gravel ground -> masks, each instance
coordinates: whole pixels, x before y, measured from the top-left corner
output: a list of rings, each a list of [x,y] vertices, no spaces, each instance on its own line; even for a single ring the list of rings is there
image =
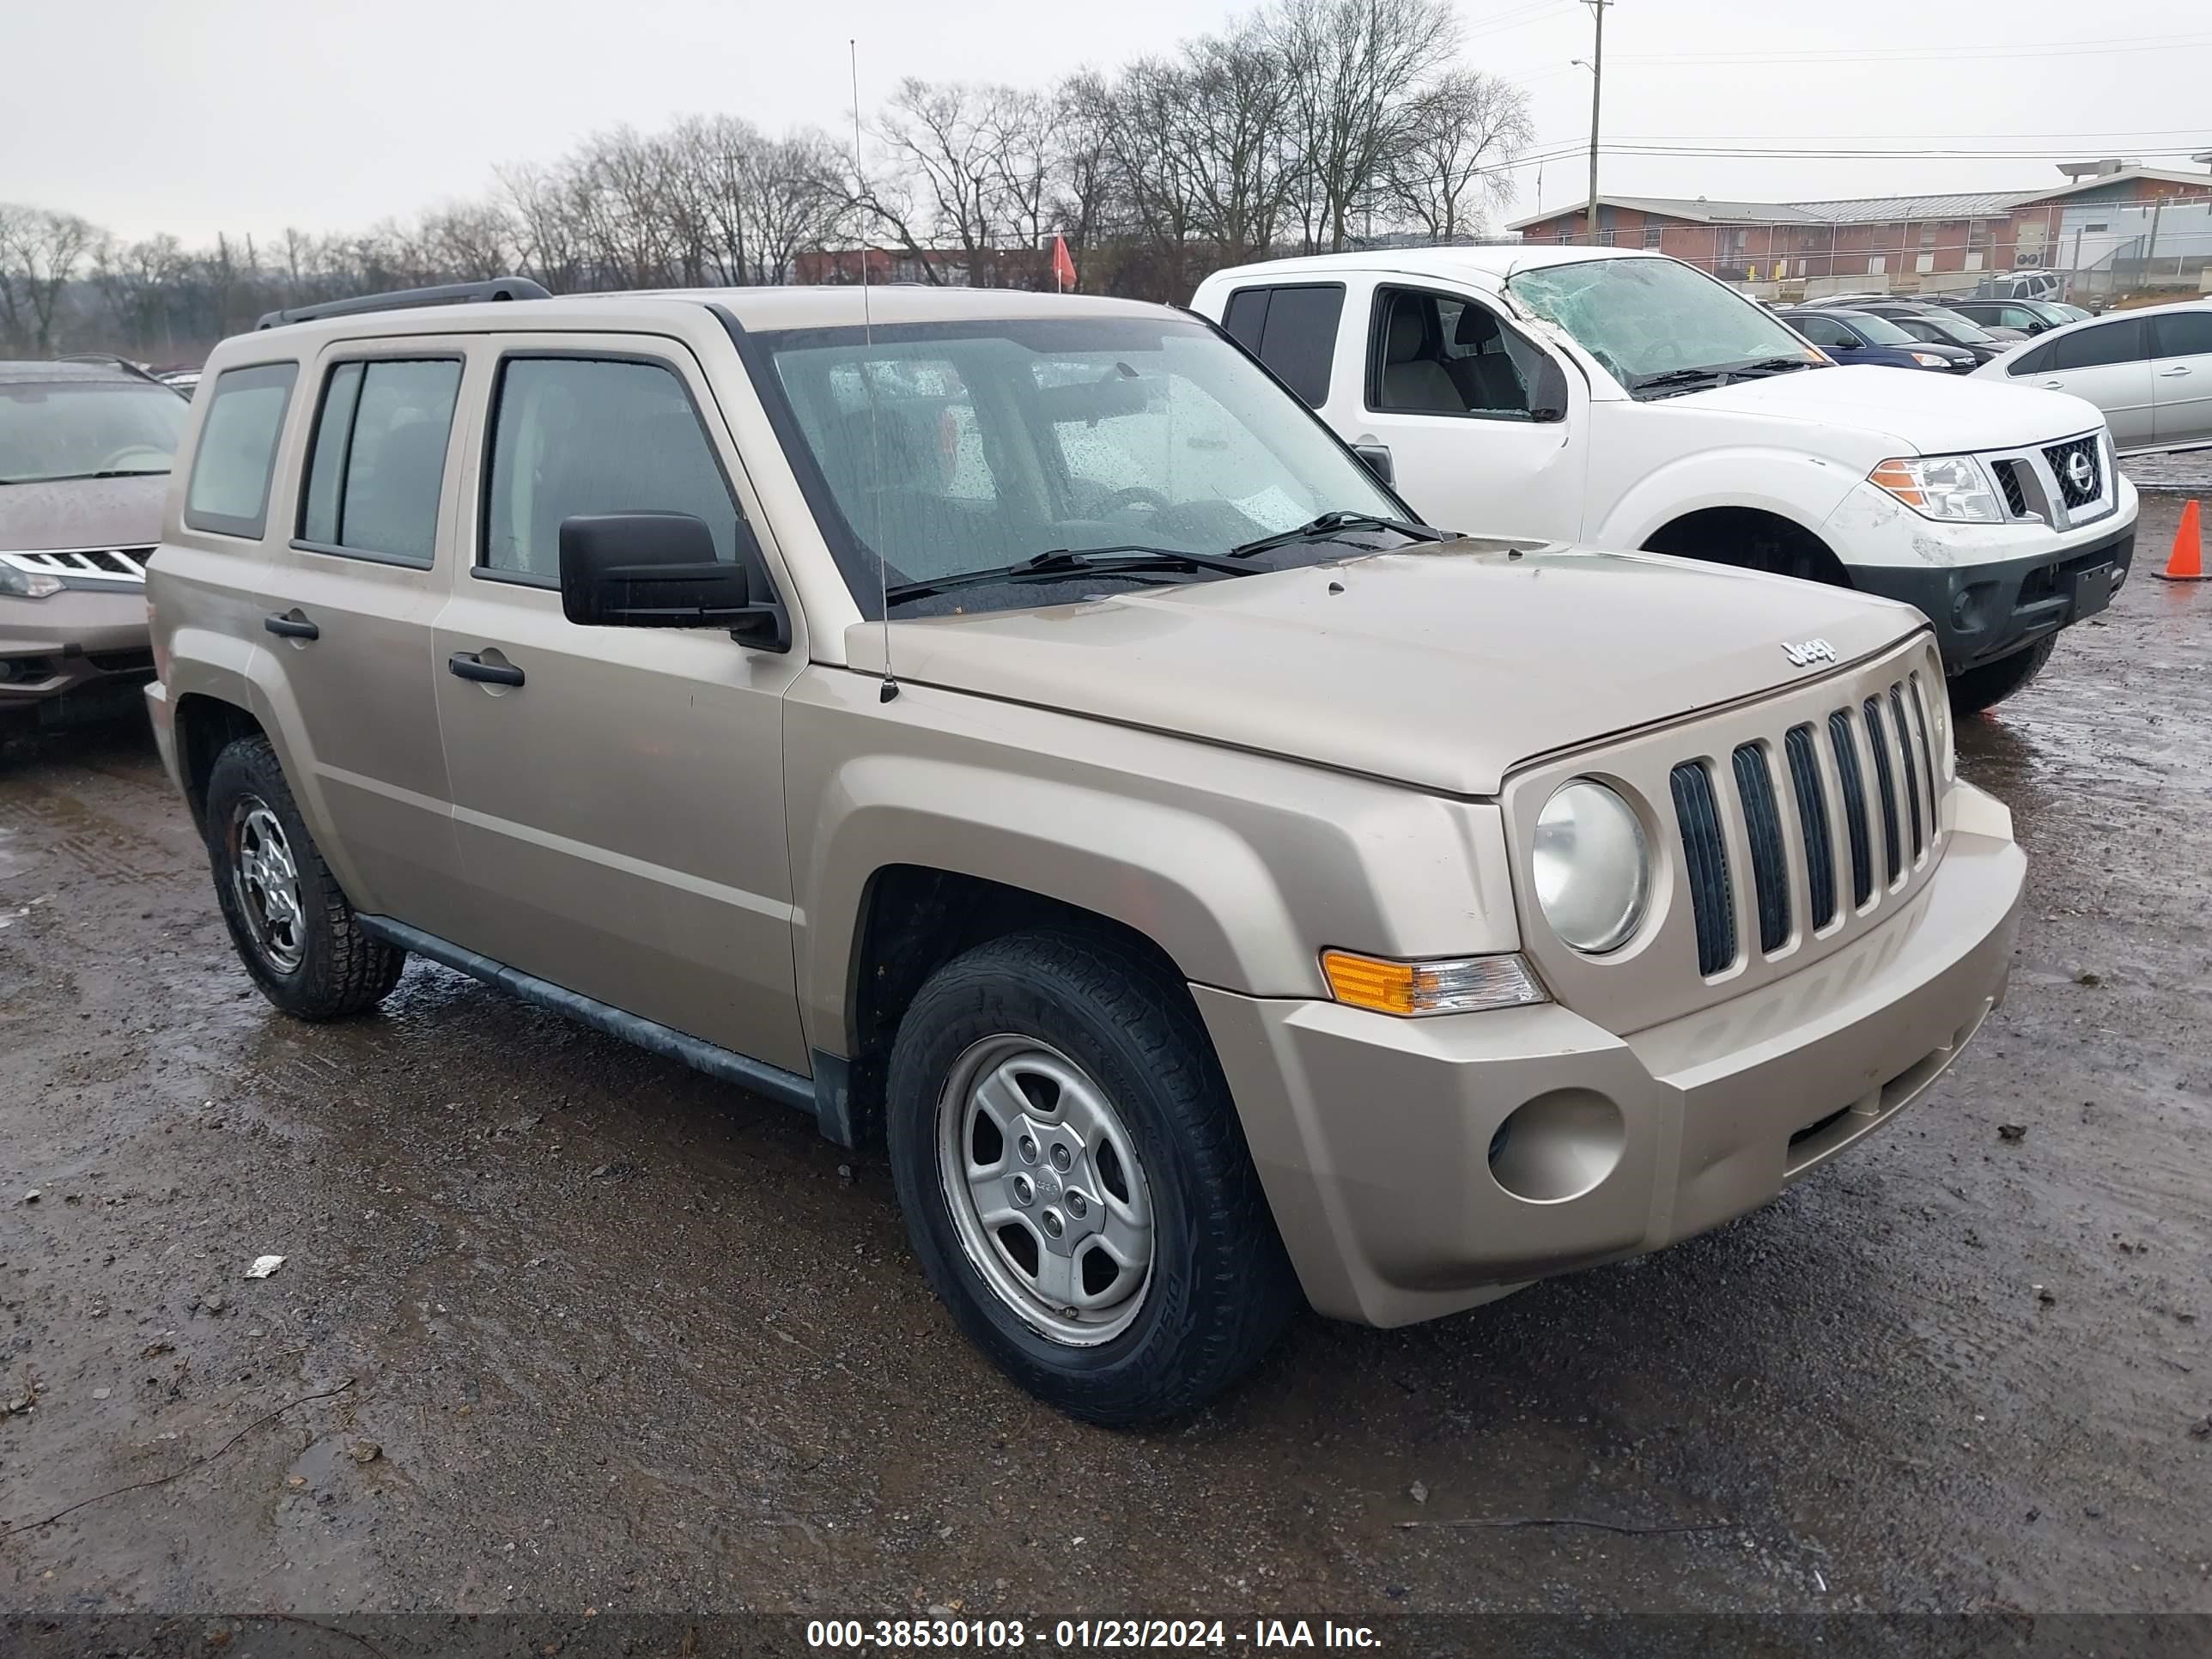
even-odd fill
[[[1079,1427],[1013,1393],[956,1334],[908,1256],[885,1172],[819,1140],[808,1122],[418,963],[378,1016],[327,1029],[289,1023],[252,991],[216,916],[203,854],[143,737],[124,729],[47,740],[0,763],[0,1585],[16,1615],[94,1610],[520,1611],[763,1609],[803,1614],[1203,1613],[1897,1609],[2212,1612],[2212,592],[2156,583],[2179,502],[2147,497],[2140,573],[2106,616],[2070,633],[2040,684],[1961,736],[1964,771],[2011,804],[2033,866],[2011,1000],[1929,1102],[1755,1216],[1654,1258],[1553,1281],[1466,1316],[1389,1334],[1305,1319],[1251,1384],[1191,1423],[1140,1435]],[[1681,1531],[1447,1525],[1567,1516]]]

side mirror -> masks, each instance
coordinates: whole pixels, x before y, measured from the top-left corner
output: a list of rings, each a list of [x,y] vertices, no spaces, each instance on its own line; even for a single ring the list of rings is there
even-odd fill
[[[1553,358],[1546,354],[1540,360],[1528,392],[1530,418],[1536,422],[1555,422],[1565,420],[1569,406],[1569,389],[1565,373]]]
[[[774,592],[750,527],[738,520],[735,562],[720,561],[708,525],[692,514],[654,512],[574,516],[562,521],[558,532],[563,615],[579,625],[638,627],[725,628],[741,643],[781,652],[791,643],[788,613]]]
[[[1353,453],[1372,473],[1386,484],[1395,484],[1395,469],[1390,450],[1384,444],[1369,442],[1352,445]]]

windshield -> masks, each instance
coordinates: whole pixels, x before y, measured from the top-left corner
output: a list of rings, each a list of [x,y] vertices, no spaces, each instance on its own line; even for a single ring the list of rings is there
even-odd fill
[[[1692,268],[1670,259],[1623,258],[1562,264],[1520,272],[1509,279],[1508,289],[1531,311],[1564,330],[1632,392],[1656,376],[1699,370],[1718,371],[1771,358],[1787,357],[1809,362],[1806,344],[1771,313]]]
[[[1202,325],[1170,318],[1088,317],[1045,321],[996,320],[877,328],[837,327],[757,334],[807,452],[792,458],[863,614],[881,616],[881,592],[1017,564],[1048,552],[1139,549],[1218,556],[1334,511],[1401,519],[1405,510],[1298,403],[1236,348]],[[994,610],[1064,599],[1032,582],[970,586],[921,609]],[[1310,545],[1246,559],[1255,569],[1346,556],[1345,544],[1307,539]],[[1066,580],[1097,589],[1095,575],[1077,574]]]
[[[0,483],[16,484],[72,478],[167,473],[179,442],[190,405],[171,390],[143,383],[44,381],[0,385]]]
[[[1911,345],[1915,343],[1913,337],[1888,319],[1871,313],[1852,313],[1850,320],[1854,327],[1869,343],[1881,345]]]

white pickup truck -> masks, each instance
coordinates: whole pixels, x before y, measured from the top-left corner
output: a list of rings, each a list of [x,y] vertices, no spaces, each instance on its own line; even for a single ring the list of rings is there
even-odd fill
[[[2043,666],[2059,629],[2107,605],[2131,564],[2138,498],[2118,469],[2103,415],[2077,398],[1910,370],[1836,365],[1766,311],[1693,268],[1660,255],[1621,250],[1504,246],[1392,250],[1265,263],[1215,273],[1193,301],[1317,410],[1428,521],[1473,532],[1666,553],[1826,581],[1917,605],[1936,628],[1954,705],[1978,710],[2018,690]]]

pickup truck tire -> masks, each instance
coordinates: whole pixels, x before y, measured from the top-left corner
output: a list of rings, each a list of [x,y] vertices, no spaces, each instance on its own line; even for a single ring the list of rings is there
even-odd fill
[[[239,956],[268,1000],[285,1013],[310,1021],[331,1020],[364,1012],[389,994],[405,967],[406,952],[371,939],[359,929],[354,910],[319,852],[293,798],[277,757],[265,737],[235,739],[219,754],[210,773],[203,820],[219,902]]]
[[[937,971],[907,1009],[893,1047],[887,1078],[886,1137],[894,1179],[915,1250],[932,1283],[968,1336],[1029,1392],[1077,1418],[1117,1427],[1153,1422],[1199,1407],[1261,1361],[1300,1304],[1297,1285],[1264,1199],[1223,1073],[1183,987],[1145,956],[1109,939],[1042,931],[1009,935],[975,947]],[[1146,1258],[1140,1280],[1123,1264]]]
[[[2012,654],[1967,670],[1948,680],[1949,698],[1956,714],[1974,714],[1987,709],[2026,687],[2048,662],[2056,644],[2055,634]]]

